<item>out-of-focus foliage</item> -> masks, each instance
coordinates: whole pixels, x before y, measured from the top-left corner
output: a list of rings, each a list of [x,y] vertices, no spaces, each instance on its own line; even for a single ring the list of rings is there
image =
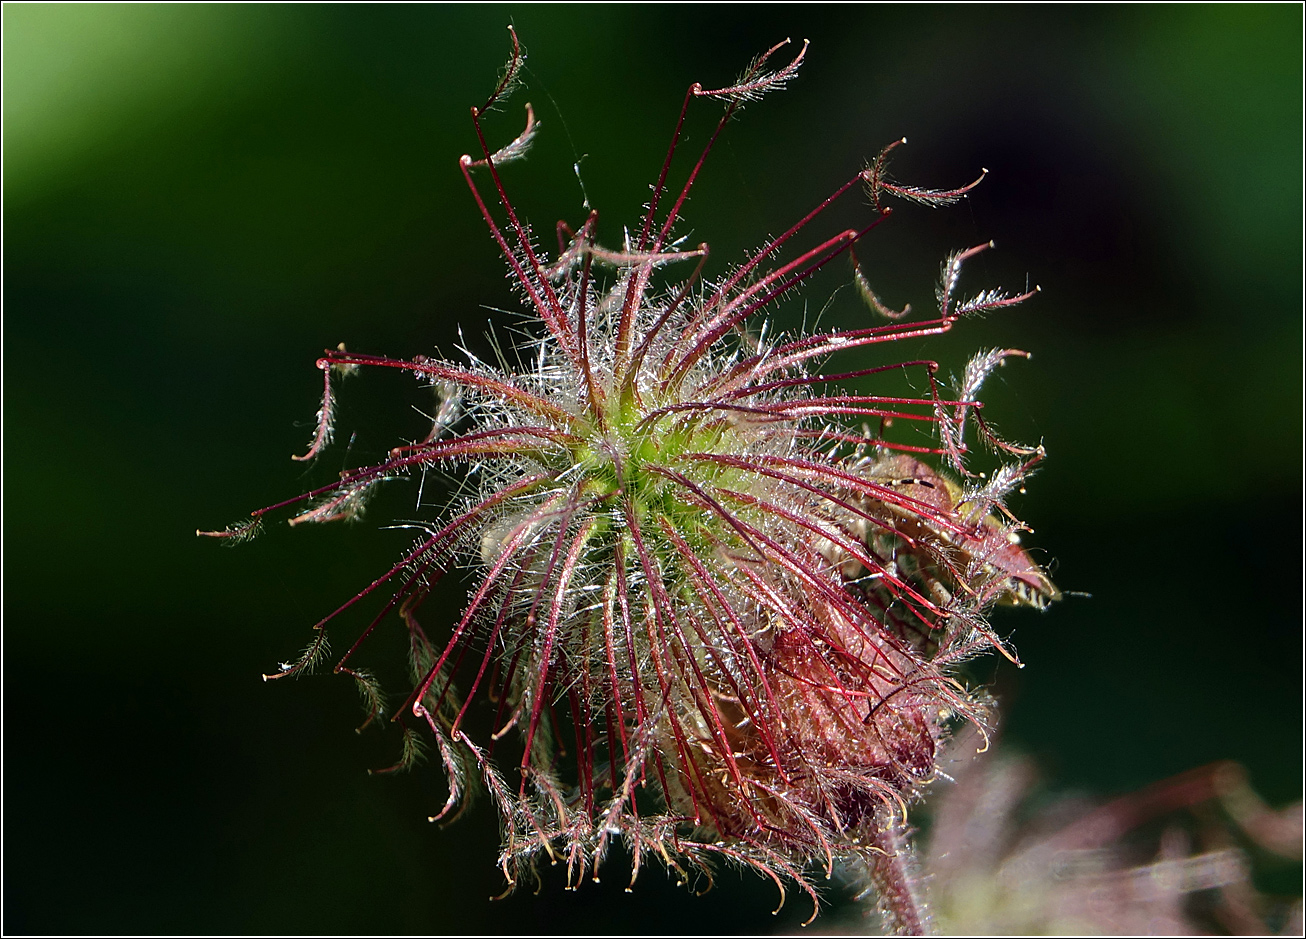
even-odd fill
[[[954,782],[928,806],[929,833],[921,839],[919,864],[929,872],[926,888],[936,928],[943,935],[1122,935],[1300,934],[1303,904],[1300,895],[1274,896],[1255,889],[1253,865],[1300,863],[1302,854],[1302,802],[1274,810],[1259,799],[1239,765],[1225,762],[1200,766],[1097,806],[1082,797],[1052,798],[1038,786],[1033,762],[1000,750],[986,760],[974,755],[974,734],[952,749]]]
[[[858,254],[887,304],[918,303],[947,251],[994,237],[976,280],[1045,288],[1030,306],[960,329],[928,353],[959,373],[970,349],[1016,345],[1035,353],[1014,381],[988,388],[986,411],[1010,437],[1044,440],[1050,457],[1017,511],[1039,529],[1025,540],[1074,596],[1043,617],[1001,617],[1029,667],[975,666],[1003,701],[1008,736],[1035,753],[1062,785],[1118,794],[1214,759],[1237,759],[1272,805],[1301,791],[1301,10],[1295,7],[1018,8],[646,8],[5,6],[4,23],[5,862],[8,931],[525,931],[770,929],[805,917],[798,905],[772,920],[766,883],[725,877],[708,897],[683,899],[652,877],[627,896],[615,880],[573,895],[553,888],[490,905],[498,874],[478,859],[497,837],[485,812],[442,832],[420,822],[444,802],[438,772],[378,780],[362,771],[394,761],[398,735],[353,736],[354,693],[331,681],[270,688],[258,680],[365,571],[382,568],[408,540],[402,531],[275,531],[237,552],[192,537],[315,477],[284,458],[304,443],[320,386],[312,361],[326,346],[411,355],[466,342],[486,354],[485,325],[513,304],[500,262],[457,172],[456,157],[474,149],[465,110],[494,82],[509,18],[530,50],[526,90],[543,124],[529,159],[510,168],[522,209],[540,232],[599,208],[601,241],[617,243],[655,178],[685,86],[730,82],[741,61],[787,35],[812,39],[811,65],[784,97],[734,123],[685,212],[723,266],[801,215],[889,140],[909,136],[897,166],[904,178],[944,184],[992,171],[966,207],[947,213],[902,209]],[[370,374],[355,384],[337,423],[354,466],[382,453],[401,433],[389,402],[413,389]],[[867,316],[839,270],[785,314],[855,323]],[[1260,887],[1287,893],[1300,869],[1266,864]],[[376,517],[402,516],[415,493],[395,487]]]

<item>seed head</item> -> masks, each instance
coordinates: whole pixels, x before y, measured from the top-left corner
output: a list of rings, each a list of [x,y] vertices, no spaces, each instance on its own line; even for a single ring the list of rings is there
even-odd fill
[[[513,33],[513,54],[494,94],[471,114],[482,152],[459,163],[527,314],[530,341],[518,354],[530,367],[419,356],[411,361],[331,349],[317,362],[324,375],[323,403],[307,460],[331,441],[333,383],[343,371],[371,366],[405,370],[436,390],[440,403],[429,434],[322,488],[253,514],[298,505],[290,524],[354,517],[376,484],[398,476],[462,470],[460,492],[396,565],[318,625],[318,638],[303,658],[267,678],[297,674],[321,654],[327,622],[385,583],[394,590],[389,601],[335,668],[358,681],[371,720],[382,715],[381,695],[371,674],[350,664],[367,636],[393,611],[409,634],[414,686],[392,719],[405,726],[404,766],[432,739],[449,778],[448,818],[478,785],[487,790],[502,819],[501,867],[511,886],[533,870],[539,855],[565,859],[571,886],[595,875],[613,843],[623,842],[638,869],[650,854],[685,876],[720,857],[799,884],[816,899],[810,873],[843,858],[891,855],[905,807],[936,774],[939,744],[957,722],[986,723],[982,700],[952,675],[960,661],[994,648],[1015,659],[983,617],[995,602],[1043,607],[1059,592],[1017,543],[1019,526],[1001,502],[1043,455],[999,440],[981,416],[976,395],[986,375],[1019,350],[982,352],[967,368],[955,396],[945,394],[932,361],[821,374],[816,365],[850,349],[947,332],[960,318],[1012,305],[1030,297],[988,290],[965,302],[953,298],[963,263],[988,244],[954,254],[944,265],[937,317],[909,322],[879,301],[857,262],[854,245],[890,215],[880,201],[889,194],[936,205],[958,200],[971,188],[928,190],[898,185],[885,172],[890,146],[802,219],[714,280],[703,280],[708,248],[675,237],[681,209],[720,132],[741,107],[794,78],[808,46],[782,67],[767,70],[783,42],[757,58],[733,86],[710,90],[692,85],[641,225],[616,249],[599,245],[594,211],[575,230],[560,221],[557,256],[545,254],[507,195],[500,168],[525,154],[540,127],[528,103],[523,134],[493,152],[481,123],[517,80],[524,56]],[[849,330],[779,335],[761,317],[812,274],[846,255],[859,291],[888,321]],[[725,113],[678,191],[668,186],[686,111],[699,97],[723,101]],[[416,614],[442,575],[460,565],[476,572],[460,619],[429,637]],[[793,249],[833,202],[863,189],[871,204],[866,224]],[[923,391],[916,398],[848,392],[839,383],[891,372],[907,373]],[[1007,463],[986,482],[965,469],[967,422]],[[884,433],[892,421],[932,429],[922,443],[895,442]],[[471,730],[486,699],[498,708],[490,734]],[[245,538],[248,526],[220,534]]]

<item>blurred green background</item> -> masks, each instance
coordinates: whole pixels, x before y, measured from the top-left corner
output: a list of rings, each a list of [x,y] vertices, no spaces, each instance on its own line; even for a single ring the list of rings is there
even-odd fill
[[[896,360],[928,355],[954,371],[986,344],[1032,350],[986,389],[987,414],[1015,439],[1043,439],[1051,456],[1017,506],[1062,588],[1089,592],[1046,613],[999,611],[1029,667],[976,666],[1004,703],[1004,743],[1034,754],[1055,789],[1116,794],[1212,759],[1235,758],[1276,805],[1301,795],[1302,449],[1302,10],[1298,7],[669,7],[4,6],[4,927],[7,932],[748,932],[793,926],[808,914],[801,900],[773,919],[773,887],[728,873],[708,896],[690,899],[652,868],[629,895],[619,860],[600,886],[564,894],[559,875],[500,903],[494,822],[484,806],[445,831],[424,822],[445,798],[437,766],[397,779],[366,776],[398,753],[395,731],[353,734],[360,713],[349,681],[324,677],[267,685],[258,678],[305,644],[312,623],[393,561],[409,538],[382,525],[412,509],[413,487],[394,483],[360,525],[290,531],[283,525],[236,551],[193,537],[372,458],[420,426],[427,395],[403,377],[372,373],[343,386],[340,445],[310,470],[286,458],[306,446],[321,386],[313,359],[327,345],[406,357],[466,343],[484,351],[486,324],[513,303],[502,265],[455,165],[476,144],[466,109],[484,100],[507,54],[506,23],[514,22],[530,53],[526,91],[487,126],[501,143],[519,132],[521,103],[531,99],[545,125],[531,159],[506,171],[508,187],[547,242],[555,219],[584,219],[576,160],[605,243],[617,245],[654,181],[686,86],[727,84],[752,55],[788,35],[813,41],[800,78],[735,121],[703,174],[681,231],[711,243],[717,269],[802,215],[893,138],[910,137],[894,166],[906,182],[945,187],[992,170],[971,200],[948,210],[904,206],[864,244],[866,269],[888,302],[928,310],[939,262],[949,250],[995,238],[999,247],[969,264],[965,287],[1043,285],[1037,300],[927,341],[873,353]],[[792,328],[834,296],[826,321],[866,323],[842,266],[777,313]],[[464,596],[452,583],[424,615],[436,632]],[[692,150],[720,112],[703,102],[688,123]],[[853,198],[820,231],[867,215]]]

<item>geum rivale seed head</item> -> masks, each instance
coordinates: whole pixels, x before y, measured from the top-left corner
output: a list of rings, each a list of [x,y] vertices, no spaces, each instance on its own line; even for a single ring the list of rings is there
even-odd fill
[[[565,860],[571,886],[597,870],[614,842],[622,842],[638,867],[650,854],[683,874],[721,857],[800,884],[814,897],[810,872],[859,855],[872,867],[891,854],[904,807],[935,774],[940,739],[959,721],[986,723],[981,699],[953,675],[957,664],[990,648],[1015,657],[983,617],[995,602],[1044,607],[1059,591],[1017,543],[1018,524],[1002,503],[1043,454],[1002,441],[982,418],[976,396],[986,375],[1020,350],[994,350],[975,357],[950,397],[929,360],[819,374],[815,365],[847,350],[947,332],[960,318],[1012,305],[1030,297],[988,290],[963,303],[953,297],[964,261],[989,245],[958,252],[944,263],[936,317],[910,322],[875,296],[856,258],[855,245],[888,217],[886,194],[935,205],[957,201],[973,186],[932,191],[904,186],[885,174],[891,146],[792,226],[713,281],[703,281],[708,245],[686,246],[673,235],[682,207],[718,136],[740,107],[794,78],[808,46],[781,68],[767,69],[784,42],[763,54],[728,88],[690,87],[644,218],[617,250],[596,243],[596,212],[574,229],[560,222],[557,257],[546,256],[507,195],[500,169],[526,153],[540,126],[528,103],[523,134],[491,152],[481,120],[517,80],[524,56],[513,33],[513,53],[498,88],[471,116],[483,154],[459,163],[531,322],[524,367],[418,356],[410,361],[330,349],[319,361],[325,393],[307,460],[331,442],[334,381],[361,366],[402,369],[434,388],[440,403],[428,435],[322,488],[256,512],[251,521],[214,534],[241,541],[274,509],[303,505],[291,525],[355,517],[376,484],[402,475],[464,470],[460,493],[397,564],[320,623],[308,652],[267,678],[300,674],[323,657],[326,623],[384,584],[394,593],[334,670],[356,678],[372,719],[382,716],[383,698],[371,673],[353,664],[361,644],[391,612],[408,631],[414,687],[391,718],[405,727],[404,767],[432,740],[450,780],[445,819],[483,786],[501,815],[503,873],[515,885],[541,855]],[[858,329],[780,336],[760,321],[766,311],[817,271],[846,256],[858,291],[888,321]],[[464,614],[436,639],[419,624],[417,611],[441,577],[460,563],[477,571]],[[668,186],[686,112],[699,97],[725,102],[724,114],[678,190]],[[836,232],[798,251],[792,248],[834,202],[860,190],[871,203],[865,227]],[[838,383],[893,372],[914,376],[918,397],[848,393]],[[967,422],[1007,463],[985,478],[967,471]],[[925,444],[893,442],[882,431],[893,420],[932,428]],[[496,710],[493,732],[478,740],[468,728],[470,709],[486,699]],[[693,270],[680,281],[661,273],[674,263]],[[897,926],[911,928],[911,913],[897,910]],[[891,894],[892,870],[876,875]]]

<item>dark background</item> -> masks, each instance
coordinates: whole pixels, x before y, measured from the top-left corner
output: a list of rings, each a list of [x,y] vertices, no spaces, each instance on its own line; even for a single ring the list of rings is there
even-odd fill
[[[395,759],[396,732],[352,733],[360,712],[350,682],[326,676],[266,685],[258,677],[305,645],[311,624],[391,563],[409,536],[381,526],[411,507],[413,490],[395,483],[361,524],[290,531],[282,524],[237,551],[195,537],[372,457],[417,428],[427,397],[401,376],[372,373],[343,386],[342,442],[312,470],[285,459],[306,446],[321,384],[312,362],[325,345],[406,357],[466,342],[484,352],[488,308],[513,306],[504,271],[455,164],[476,145],[466,108],[486,97],[507,54],[506,23],[514,21],[530,53],[527,87],[487,128],[500,143],[519,132],[521,103],[531,99],[545,125],[531,159],[505,172],[513,196],[548,241],[554,219],[583,220],[575,160],[612,246],[648,196],[687,85],[727,85],[754,53],[787,36],[813,40],[806,65],[787,91],[744,109],[705,170],[682,227],[723,265],[807,211],[893,138],[910,137],[894,166],[906,181],[944,187],[993,171],[971,200],[947,210],[905,206],[864,245],[867,271],[888,302],[927,309],[946,252],[994,238],[999,246],[967,267],[966,287],[1043,285],[1040,298],[935,339],[874,353],[896,360],[928,355],[957,372],[974,349],[997,344],[1031,350],[986,389],[987,413],[1013,438],[1045,441],[1050,457],[1017,506],[1062,588],[1091,592],[1046,612],[998,611],[1028,667],[977,665],[1003,702],[1005,746],[1035,755],[1053,789],[1116,794],[1213,759],[1238,759],[1273,804],[1301,795],[1302,450],[1301,15],[1300,7],[354,7],[4,7],[4,927],[7,932],[747,932],[794,926],[808,911],[800,900],[773,919],[773,887],[727,873],[706,897],[688,900],[652,867],[629,895],[620,859],[599,886],[564,894],[558,875],[499,904],[494,821],[484,806],[446,831],[424,822],[445,798],[439,767],[384,779],[364,773]],[[834,296],[829,322],[867,322],[841,267],[777,311],[790,328]],[[424,617],[435,633],[464,597],[452,583]],[[703,101],[689,121],[692,150],[720,112]],[[821,231],[866,216],[854,197]]]

